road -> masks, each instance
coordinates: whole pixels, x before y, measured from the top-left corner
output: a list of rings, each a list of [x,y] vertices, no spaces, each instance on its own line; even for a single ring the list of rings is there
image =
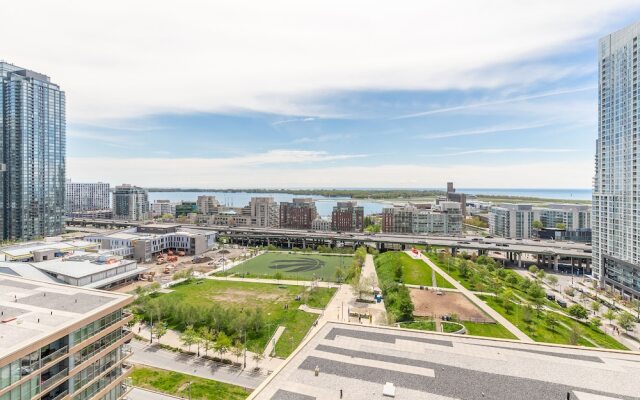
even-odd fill
[[[467,289],[456,280],[454,279],[422,253],[419,253],[419,257],[429,265],[434,270],[442,276],[454,286],[458,291],[462,293],[471,301],[497,322],[501,324],[519,339],[525,342],[532,342],[534,341],[500,314],[480,299],[471,291]],[[409,251],[406,252],[409,256],[414,257],[413,253]]]
[[[175,371],[221,382],[232,384],[246,388],[254,389],[267,377],[261,373],[255,373],[248,371],[221,365],[216,363],[199,358],[163,350],[156,347],[147,345],[139,341],[135,340],[130,343],[133,351],[130,361],[135,364],[142,364],[153,367]]]

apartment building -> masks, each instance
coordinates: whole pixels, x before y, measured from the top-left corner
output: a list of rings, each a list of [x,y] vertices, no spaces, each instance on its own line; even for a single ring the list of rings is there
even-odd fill
[[[0,309],[4,318],[0,327],[0,400],[30,399],[47,400],[115,400],[124,398],[131,387],[126,378],[132,370],[126,359],[132,354],[128,344],[134,336],[125,326],[134,317],[123,310],[134,300],[130,295],[99,291],[60,284],[48,283],[0,274],[1,292],[10,295],[0,296]]]
[[[314,200],[310,198],[295,198],[290,202],[281,202],[279,212],[279,223],[281,228],[290,229],[311,229],[313,220],[317,217],[317,211]]]
[[[490,233],[495,236],[521,239],[530,238],[532,235],[532,226],[534,219],[534,213],[532,205],[528,204],[500,204],[490,208],[489,217],[488,215]]]
[[[113,213],[114,219],[128,220],[133,221],[146,220],[149,216],[149,206],[147,189],[127,184],[124,184],[116,187],[113,193]]]
[[[456,192],[453,182],[447,182],[446,200],[456,202],[460,204],[461,211],[464,217],[466,215],[466,207],[467,197],[465,193]]]
[[[89,211],[106,210],[111,208],[110,204],[111,192],[109,183],[80,183],[67,181],[65,185],[65,212],[67,216],[72,213]]]
[[[175,216],[178,217],[182,217],[187,216],[190,214],[196,213],[198,210],[197,203],[192,201],[181,201],[175,205]]]
[[[591,229],[591,205],[561,204],[550,204],[544,207],[533,207],[534,219],[541,222],[544,228],[555,228],[561,224],[568,231],[573,231],[587,229]]]
[[[66,154],[66,138],[65,93],[45,75],[0,61],[0,240],[20,240],[59,235],[64,229]]]
[[[331,231],[332,227],[332,223],[331,220],[318,217],[312,221],[312,227],[311,229],[315,231]]]
[[[627,298],[640,298],[640,208],[638,204],[640,196],[637,173],[640,158],[638,154],[639,141],[638,132],[639,101],[638,78],[638,44],[640,40],[640,21],[600,39],[598,47],[599,90],[598,137],[596,143],[595,172],[592,201],[593,211],[592,241],[593,245],[592,264],[594,278],[598,280],[600,287],[615,290]]]
[[[443,235],[460,235],[462,231],[462,224],[463,218],[460,203],[456,202],[442,201],[437,204],[425,203],[427,204],[415,204],[411,203],[404,205],[396,205],[392,207],[387,207],[383,209],[382,218],[382,231],[386,233],[424,234]]]
[[[251,217],[251,226],[258,227],[279,227],[279,210],[278,203],[271,197],[253,197],[250,201],[249,205]]]
[[[160,217],[164,215],[170,215],[174,217],[176,213],[176,203],[172,202],[169,200],[155,200],[150,206],[151,217]]]
[[[218,201],[215,196],[207,195],[201,195],[197,197],[196,205],[197,203],[197,209],[200,214],[207,215],[212,215],[218,212],[220,205]]]
[[[331,218],[331,229],[335,231],[356,232],[362,232],[364,225],[364,207],[360,206],[357,206],[357,202],[353,201],[343,201],[341,202],[337,202],[337,205],[333,207]]]

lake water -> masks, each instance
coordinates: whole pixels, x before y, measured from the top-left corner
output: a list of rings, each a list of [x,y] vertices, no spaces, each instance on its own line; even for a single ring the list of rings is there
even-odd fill
[[[273,197],[276,202],[290,201],[295,197],[314,197],[319,214],[326,217],[331,215],[332,208],[336,205],[337,201],[348,200],[347,198],[329,197],[317,195],[307,196],[294,195],[281,193],[258,193],[238,192],[234,193],[224,192],[149,192],[149,200],[152,202],[156,200],[169,200],[175,202],[184,201],[195,201],[199,195],[214,195],[221,204],[236,207],[242,207],[248,204],[252,197]],[[470,189],[458,189],[459,192],[482,195],[517,196],[522,196],[566,200],[591,200],[591,189]],[[383,207],[388,206],[390,202],[358,200],[358,204],[364,207],[365,215],[381,212]]]

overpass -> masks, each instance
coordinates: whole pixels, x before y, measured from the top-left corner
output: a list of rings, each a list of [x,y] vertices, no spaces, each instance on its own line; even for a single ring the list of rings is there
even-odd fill
[[[232,243],[248,246],[264,246],[273,245],[285,248],[315,248],[320,245],[331,247],[355,247],[364,245],[374,247],[380,250],[404,250],[408,247],[417,246],[448,248],[454,255],[461,251],[476,252],[480,254],[488,254],[492,252],[499,252],[505,255],[508,260],[522,266],[522,255],[533,255],[537,264],[557,268],[561,262],[570,262],[572,266],[589,267],[591,260],[591,244],[533,239],[488,238],[477,236],[443,236],[381,233],[373,234],[354,232],[333,232],[271,228],[215,226],[203,226],[186,224],[182,226],[192,229],[215,230],[219,235],[228,237]],[[131,221],[79,219],[66,219],[67,226],[77,226],[113,229],[118,228],[126,228],[143,225],[143,222]]]

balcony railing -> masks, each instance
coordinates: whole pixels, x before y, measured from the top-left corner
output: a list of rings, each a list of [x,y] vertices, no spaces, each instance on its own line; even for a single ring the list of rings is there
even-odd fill
[[[66,396],[67,396],[68,392],[68,390],[65,390],[50,400],[60,400]]]
[[[41,359],[41,366],[43,367],[47,365],[49,363],[55,360],[61,356],[67,353],[68,349],[68,346],[65,346],[61,348],[46,356]]]
[[[55,374],[46,380],[41,383],[41,390],[43,391],[50,387],[55,383],[67,376],[68,370],[66,368]]]

